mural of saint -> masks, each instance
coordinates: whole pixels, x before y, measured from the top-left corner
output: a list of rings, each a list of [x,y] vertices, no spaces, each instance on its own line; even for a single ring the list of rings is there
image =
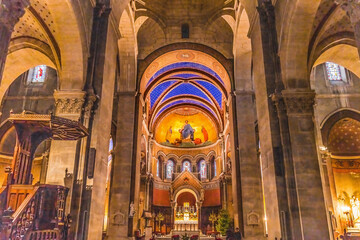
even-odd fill
[[[190,138],[193,142],[194,138],[194,134],[195,130],[192,127],[188,122],[188,120],[185,120],[185,124],[179,131],[181,135],[182,140],[183,139],[186,139],[190,137]]]
[[[170,143],[171,138],[172,134],[172,127],[171,125],[166,134],[166,142]]]

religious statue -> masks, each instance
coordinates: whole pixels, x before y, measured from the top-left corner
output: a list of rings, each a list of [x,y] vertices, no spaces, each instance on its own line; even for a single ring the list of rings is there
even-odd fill
[[[174,200],[173,195],[173,189],[171,186],[169,189],[170,200],[173,201]]]
[[[140,170],[142,174],[145,174],[146,172],[146,163],[144,158],[141,158],[140,165]]]
[[[200,198],[202,202],[204,200],[204,196],[205,190],[203,189],[201,189],[200,194]]]
[[[354,196],[352,196],[352,198],[350,200],[350,204],[352,209],[352,213],[354,218],[354,223],[359,223],[360,221],[360,202],[358,198]]]
[[[227,172],[230,173],[231,173],[231,160],[229,157],[227,160]]]
[[[185,124],[179,131],[181,135],[181,139],[186,139],[190,137],[190,138],[193,142],[194,138],[194,133],[195,131],[192,127],[188,122],[188,120],[185,120]]]
[[[134,216],[136,212],[135,207],[133,202],[130,203],[129,213],[129,217],[134,217]]]

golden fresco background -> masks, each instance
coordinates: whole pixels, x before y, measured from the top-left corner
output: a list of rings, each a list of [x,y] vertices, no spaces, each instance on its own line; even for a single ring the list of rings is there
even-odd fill
[[[182,147],[197,147],[209,145],[217,141],[218,137],[218,132],[216,126],[212,120],[205,114],[200,111],[195,111],[192,109],[188,115],[185,107],[185,110],[179,111],[174,111],[164,116],[155,127],[155,140],[159,143],[167,146]],[[194,134],[194,140],[188,139],[181,139],[181,133],[178,131],[184,127],[186,119],[188,122],[195,131]],[[172,129],[172,133],[169,133],[170,126]],[[206,132],[208,137],[207,142],[206,139]]]

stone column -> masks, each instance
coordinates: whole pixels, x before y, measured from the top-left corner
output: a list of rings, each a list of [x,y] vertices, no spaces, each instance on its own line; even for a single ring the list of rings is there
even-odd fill
[[[202,222],[201,221],[201,213],[202,201],[198,201],[196,204],[198,213],[198,230],[202,231],[201,230],[201,226]]]
[[[114,150],[115,154],[115,160],[113,166],[113,172],[111,189],[110,210],[110,224],[108,230],[108,239],[130,239],[128,236],[129,229],[132,229],[132,226],[129,226],[129,222],[133,220],[129,218],[129,210],[131,194],[133,194],[134,189],[131,188],[131,179],[136,177],[132,175],[133,170],[134,148],[135,123],[136,107],[136,101],[135,92],[122,92],[118,94],[118,108],[116,141],[116,145]]]
[[[286,107],[288,117],[292,157],[293,161],[294,177],[296,186],[296,190],[298,202],[299,219],[301,227],[301,231],[302,239],[315,239],[320,237],[324,239],[330,239],[325,203],[321,180],[318,157],[316,148],[314,124],[314,114],[313,109],[315,93],[307,89],[298,89],[294,90],[283,90],[282,93]]]
[[[53,140],[51,144],[50,151],[47,173],[46,182],[47,184],[64,185],[65,170],[67,169],[69,174],[73,173],[75,156],[76,152],[76,141],[69,141]],[[56,108],[55,115],[77,121],[81,115],[81,111],[84,103],[84,99],[85,93],[82,91],[55,91],[54,95]],[[71,197],[71,192],[67,195]]]
[[[0,84],[1,82],[3,73],[9,45],[11,39],[11,35],[14,29],[14,26],[25,13],[25,8],[29,6],[29,0],[2,0],[0,3],[0,40],[1,38],[0,45]]]
[[[223,208],[227,209],[227,190],[226,192],[227,186],[227,181],[226,176],[224,173],[221,177],[222,191],[223,189],[222,193],[223,195],[222,201],[223,199],[222,204]]]
[[[263,221],[264,217],[262,188],[260,163],[257,157],[257,146],[255,130],[255,110],[254,93],[250,91],[236,91],[233,97],[234,114],[234,126],[237,131],[234,143],[235,153],[232,176],[233,182],[235,181],[241,185],[237,187],[237,200],[240,228],[242,228],[243,234],[246,239],[254,239],[258,240],[264,238],[264,232]]]
[[[46,182],[46,178],[48,166],[49,156],[49,150],[46,151],[46,152],[42,154],[42,163],[40,177],[40,181],[39,179],[40,184],[45,184]]]
[[[354,30],[355,39],[359,54],[360,56],[360,1],[358,0],[335,0],[335,2],[339,4],[344,11],[346,11],[347,15],[348,15],[353,26]]]

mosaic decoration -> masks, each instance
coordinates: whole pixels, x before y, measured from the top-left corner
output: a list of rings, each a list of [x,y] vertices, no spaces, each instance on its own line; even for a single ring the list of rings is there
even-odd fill
[[[205,146],[209,145],[217,141],[218,137],[218,132],[215,123],[205,114],[203,112],[190,107],[185,107],[178,111],[173,111],[162,118],[159,122],[155,128],[155,140],[159,143],[166,146],[187,148]],[[189,115],[185,114],[189,111]]]
[[[194,100],[184,99],[186,100],[178,100],[170,103],[166,105],[159,111],[158,112],[155,118],[155,119],[158,118],[161,113],[168,109],[177,105],[186,104],[192,104],[197,105],[206,109],[216,118],[218,118],[217,117],[214,111],[204,104],[198,101]]]
[[[166,81],[162,83],[161,83],[158,85],[151,91],[150,96],[150,104],[151,108],[153,107],[155,103],[158,99],[164,92],[165,91],[172,85],[178,81]]]
[[[207,95],[200,89],[194,85],[190,83],[182,83],[173,89],[163,98],[161,102],[163,102],[170,98],[175,97],[181,95],[193,95],[202,98],[210,103],[211,103],[211,101]]]
[[[338,64],[331,62],[326,62],[326,68],[327,72],[328,80],[333,81],[343,81],[341,74],[340,67]]]
[[[170,77],[175,78],[181,78],[185,79],[196,78],[200,78],[200,76],[196,74],[188,73],[180,73],[182,74],[177,74]]]
[[[223,95],[221,91],[213,84],[209,82],[201,80],[196,80],[195,82],[199,84],[203,87],[213,96],[220,107],[221,109],[222,107],[222,99]]]
[[[208,67],[205,66],[201,64],[192,62],[177,62],[179,63],[174,63],[166,66],[157,71],[156,73],[152,75],[152,76],[147,83],[146,87],[147,86],[149,86],[149,84],[162,74],[175,69],[188,68],[190,68],[200,70],[206,72],[216,78],[220,82],[224,85],[224,83],[220,76],[214,71]]]

